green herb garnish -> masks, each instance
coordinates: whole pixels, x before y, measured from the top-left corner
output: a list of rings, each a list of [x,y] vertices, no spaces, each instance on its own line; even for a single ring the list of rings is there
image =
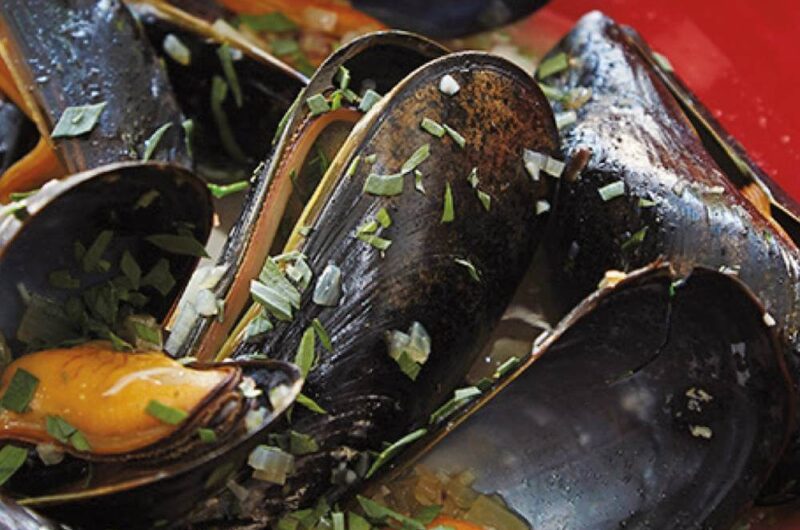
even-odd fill
[[[420,170],[414,169],[415,185],[415,190],[423,194],[426,194],[426,192],[422,181],[423,175]]]
[[[465,148],[466,141],[464,137],[459,133],[455,130],[446,124],[442,124],[446,132],[461,148]]]
[[[219,138],[226,153],[238,162],[247,163],[247,156],[238,144],[226,112],[223,107],[228,91],[228,85],[223,79],[215,75],[212,79],[212,88],[210,97],[211,109],[218,132]]]
[[[197,432],[198,436],[203,443],[213,443],[217,441],[217,437],[216,433],[213,429],[205,428],[199,428]]]
[[[166,296],[171,290],[175,286],[176,282],[170,271],[170,264],[167,259],[161,258],[145,276],[141,279],[141,285],[152,287],[158,291],[162,296]]]
[[[120,269],[129,282],[132,289],[138,289],[140,285],[142,272],[140,267],[131,253],[127,250],[125,250],[120,261]]]
[[[625,186],[623,181],[615,181],[599,188],[598,192],[602,200],[606,202],[618,197],[624,195],[625,191]]]
[[[293,31],[298,29],[296,24],[282,13],[278,11],[269,13],[256,15],[243,14],[238,16],[238,20],[252,29],[256,31],[264,31],[278,33]]]
[[[97,104],[91,104],[80,106],[71,106],[66,108],[59,119],[51,134],[51,138],[73,137],[88,133],[94,128],[107,104],[105,101]]]
[[[453,397],[432,413],[429,419],[429,424],[435,424],[449,417],[455,412],[473,399],[482,394],[481,389],[476,386],[464,387],[466,388],[457,389],[454,393]]]
[[[19,413],[23,413],[26,409],[33,397],[39,382],[38,378],[29,372],[21,368],[17,368],[0,402],[4,408]]]
[[[391,245],[392,241],[380,237],[373,234],[357,234],[357,238],[362,241],[369,244],[375,248],[382,251],[386,251]]]
[[[20,469],[27,459],[28,453],[26,449],[12,445],[5,445],[0,451],[0,486],[6,482]]]
[[[48,275],[49,283],[54,287],[58,289],[71,290],[80,289],[81,283],[79,279],[74,278],[68,270],[56,270],[58,271],[53,271]]]
[[[313,327],[309,327],[304,332],[300,341],[294,361],[302,373],[303,377],[307,377],[315,361],[315,331]]]
[[[146,241],[165,251],[173,254],[200,257],[209,257],[203,245],[193,237],[188,235],[166,234],[156,234],[145,238]]]
[[[384,465],[390,460],[404,447],[412,443],[427,434],[427,429],[421,428],[406,435],[390,445],[380,453],[366,474],[366,478],[371,478],[378,469]]]
[[[445,129],[440,124],[435,121],[425,117],[420,124],[421,128],[430,134],[436,137],[441,138],[445,135]]]
[[[471,278],[476,282],[480,282],[480,275],[478,271],[474,265],[467,259],[455,258],[454,262],[466,268]]]
[[[481,203],[483,207],[486,211],[490,211],[491,203],[491,196],[488,194],[480,190],[476,190],[476,194]]]
[[[563,71],[569,68],[569,59],[566,53],[561,52],[551,57],[546,59],[539,64],[536,74],[539,79],[543,79],[555,74]]]
[[[154,201],[160,197],[160,191],[152,189],[146,192],[141,195],[137,201],[134,207],[135,210],[148,208]],[[80,244],[79,242],[76,244]]]
[[[296,401],[298,404],[311,411],[320,414],[327,414],[327,411],[324,409],[311,398],[304,394],[300,393],[297,397]]]
[[[629,239],[622,243],[620,248],[624,251],[629,249],[635,247],[639,246],[644,240],[649,226],[644,226],[634,233]]]
[[[219,185],[212,183],[208,183],[207,186],[214,197],[221,199],[228,196],[245,190],[248,188],[249,184],[248,180],[243,180],[225,185]]]
[[[109,230],[105,230],[100,233],[88,249],[84,252],[82,259],[82,265],[84,272],[90,273],[93,272],[102,271],[103,267],[101,265],[102,256],[105,252],[113,237],[113,232]]]
[[[467,180],[473,189],[477,189],[477,187],[479,183],[479,181],[477,173],[477,167],[473,167],[470,172],[470,173],[467,178]]]
[[[217,49],[217,54],[220,60],[225,77],[233,95],[236,106],[240,109],[243,105],[243,98],[240,84],[236,73],[230,46],[226,43],[221,46]]]
[[[167,122],[154,131],[150,137],[145,142],[144,153],[142,159],[144,161],[150,160],[156,149],[161,139],[167,130],[172,127],[172,123]]]
[[[541,83],[538,84],[540,88],[548,100],[561,101],[564,97],[564,93],[559,89],[555,87]]]
[[[408,530],[425,530],[425,526],[420,522],[396,512],[372,500],[357,494],[357,499],[360,505],[369,519],[378,524],[384,524],[389,520],[393,520],[400,523]]]
[[[368,89],[363,96],[359,105],[358,109],[363,112],[367,112],[383,97],[372,89]]]
[[[194,130],[194,123],[192,119],[185,119],[181,124],[182,128],[184,132],[184,143],[188,154],[190,158],[193,158],[193,152]]]
[[[325,98],[323,94],[316,94],[306,99],[306,103],[309,108],[311,112],[311,116],[315,116],[326,113],[331,110],[328,102]]]
[[[301,456],[307,454],[313,453],[319,450],[319,446],[315,439],[312,436],[291,430],[289,432],[289,452],[296,456]]]
[[[348,89],[351,78],[350,71],[345,67],[340,65],[337,71],[336,78],[339,85],[340,90],[344,91]]]
[[[648,199],[644,198],[640,198],[638,204],[639,208],[647,208],[655,206],[658,202]]]
[[[403,190],[403,177],[402,173],[398,173],[389,175],[380,175],[372,173],[365,180],[363,191],[370,194],[380,196],[392,196],[402,194]]]
[[[509,372],[518,366],[520,362],[520,358],[513,356],[505,361],[500,365],[496,369],[492,377],[496,380],[502,378]]]
[[[171,425],[177,425],[183,422],[189,416],[187,412],[164,404],[157,400],[150,400],[145,409],[146,413],[164,423]]]
[[[343,512],[333,512],[331,515],[331,519],[333,526],[333,530],[345,530],[345,520]]]
[[[380,227],[386,228],[390,227],[392,223],[392,220],[386,208],[382,208],[376,213],[376,218],[377,222],[382,226]]]
[[[447,182],[445,187],[444,198],[444,202],[443,213],[441,218],[441,222],[444,223],[452,222],[455,217],[452,190],[449,182]]]
[[[413,171],[430,156],[430,144],[426,143],[419,147],[402,165],[400,173],[405,174]]]
[[[348,514],[348,530],[372,530],[372,527],[368,521],[359,515],[351,511]]]
[[[356,172],[361,160],[361,156],[355,156],[352,160],[347,169],[345,175],[346,178],[349,178],[355,175]]]
[[[312,325],[317,334],[324,349],[330,352],[333,351],[331,340],[329,335],[318,318],[316,318],[312,321]]]
[[[48,415],[46,418],[46,429],[49,435],[61,443],[67,445],[72,445],[76,450],[83,451],[89,451],[91,448],[83,434],[76,428],[70,424],[60,416],[54,416]]]

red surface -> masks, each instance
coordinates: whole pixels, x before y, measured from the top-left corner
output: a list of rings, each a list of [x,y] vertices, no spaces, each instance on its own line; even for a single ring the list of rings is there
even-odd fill
[[[537,30],[538,36],[527,35],[535,44],[550,44],[569,29],[580,16],[593,9],[600,9],[617,21],[635,27],[655,50],[667,56],[678,74],[723,124],[744,146],[757,163],[793,197],[800,200],[800,177],[796,174],[800,164],[800,24],[800,0],[551,0],[551,4],[523,24],[526,30]]]

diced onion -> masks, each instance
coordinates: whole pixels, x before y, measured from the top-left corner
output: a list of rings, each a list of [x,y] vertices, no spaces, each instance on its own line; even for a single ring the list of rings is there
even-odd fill
[[[264,445],[260,445],[250,453],[248,460],[248,464],[254,469],[253,478],[259,480],[273,483],[281,485],[285,484],[287,476],[293,472],[294,466],[294,456],[285,452],[278,448]]]
[[[338,305],[342,295],[341,274],[341,269],[335,264],[331,262],[327,265],[318,279],[315,287],[312,299],[315,304],[323,306],[334,307]]]
[[[64,452],[59,448],[53,444],[46,443],[36,444],[36,450],[37,454],[43,463],[47,466],[57,465],[63,461],[64,457]]]
[[[441,79],[439,85],[439,90],[443,93],[451,96],[457,93],[460,89],[460,87],[456,80],[450,75],[446,73]]]

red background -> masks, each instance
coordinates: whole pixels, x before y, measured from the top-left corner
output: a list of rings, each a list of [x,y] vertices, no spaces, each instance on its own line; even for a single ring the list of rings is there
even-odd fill
[[[744,146],[756,162],[794,198],[800,200],[800,180],[796,176],[796,168],[800,167],[800,0],[551,0],[550,4],[515,30],[515,37],[526,41],[538,50],[544,50],[568,30],[580,16],[593,9],[600,9],[613,18],[638,30],[654,49],[667,57],[678,74],[723,124]]]

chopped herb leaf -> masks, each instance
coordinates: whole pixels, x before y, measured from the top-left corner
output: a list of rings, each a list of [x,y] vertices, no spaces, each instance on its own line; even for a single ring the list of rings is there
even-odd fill
[[[426,143],[418,148],[405,162],[402,166],[400,173],[403,174],[409,173],[415,169],[430,156],[430,144]]]
[[[307,377],[315,361],[315,331],[313,327],[309,327],[303,333],[294,361],[302,373],[303,377]]]
[[[421,128],[430,134],[436,137],[441,138],[445,135],[445,129],[440,124],[435,121],[425,117],[420,124]]]
[[[454,262],[466,268],[471,278],[476,282],[480,282],[480,275],[478,271],[474,265],[467,259],[455,258]]]
[[[577,114],[573,109],[568,111],[556,113],[555,118],[556,125],[558,129],[564,128],[577,122]]]
[[[188,47],[177,37],[173,34],[169,33],[163,40],[162,47],[165,53],[176,62],[184,66],[187,66],[191,64],[191,53]]]
[[[369,244],[375,248],[382,251],[386,251],[392,244],[391,240],[388,240],[372,234],[358,234],[357,238],[362,241]]]
[[[467,178],[467,180],[471,186],[473,188],[477,188],[479,181],[477,173],[477,167],[473,167],[470,172],[470,173]]]
[[[437,505],[423,506],[419,511],[414,514],[414,519],[426,525],[430,524],[438,517],[442,510],[442,506]],[[438,526],[439,530],[445,530],[447,527]],[[436,528],[432,529],[436,530]]]
[[[380,196],[392,196],[401,194],[403,190],[403,175],[399,173],[388,175],[380,175],[372,173],[365,180],[363,191],[370,194]]]
[[[213,443],[217,441],[217,437],[216,433],[213,429],[205,428],[199,428],[197,432],[198,436],[203,443]]]
[[[435,411],[431,415],[429,419],[429,424],[434,424],[446,419],[459,409],[465,405],[474,398],[482,394],[482,390],[476,386],[469,387],[458,389],[454,392],[454,396]]]
[[[319,446],[315,439],[312,436],[291,430],[289,432],[289,452],[294,455],[298,456],[313,453],[319,450]]]
[[[644,198],[640,198],[638,204],[640,208],[647,208],[655,206],[658,202],[648,199]]]
[[[320,414],[327,414],[327,411],[324,409],[312,399],[306,395],[301,393],[297,397],[296,402],[305,408],[313,412]]]
[[[328,102],[325,98],[323,94],[316,94],[306,99],[306,103],[311,112],[312,116],[323,114],[331,110]]]
[[[362,98],[358,108],[361,111],[366,113],[383,97],[375,91],[371,89],[367,89]]]
[[[423,366],[415,361],[408,352],[402,351],[396,360],[402,372],[413,381],[415,381]]]
[[[445,187],[444,198],[444,202],[443,213],[441,218],[441,222],[444,223],[452,222],[455,217],[452,190],[449,182],[447,182]]]
[[[141,285],[152,287],[158,291],[162,296],[166,296],[174,286],[176,282],[170,271],[170,265],[168,259],[161,258],[145,276],[141,279]]]
[[[569,68],[569,59],[566,53],[562,52],[546,59],[540,63],[537,69],[537,76],[540,80],[563,71]]]
[[[351,511],[348,514],[348,519],[347,524],[348,530],[372,530],[372,527],[368,521],[359,515]]]
[[[58,271],[53,271],[48,275],[49,282],[52,286],[58,289],[71,290],[80,289],[81,283],[79,279],[74,278],[68,270],[56,270]]]
[[[654,60],[660,68],[667,72],[673,72],[674,70],[672,65],[668,58],[662,54],[657,52],[653,51],[652,56]]]
[[[371,220],[364,223],[357,228],[357,235],[364,234],[371,234],[375,233],[378,229],[378,224],[376,220]]]
[[[141,279],[141,269],[135,259],[129,251],[125,250],[120,261],[120,269],[130,283],[131,288],[135,290],[139,288]]]
[[[377,222],[384,228],[390,227],[392,223],[392,220],[386,208],[381,208],[377,213],[376,218]]]
[[[7,388],[0,402],[4,408],[19,413],[23,413],[26,409],[33,397],[39,382],[38,378],[29,372],[21,368],[17,368],[9,383]]]
[[[330,352],[333,351],[331,340],[329,335],[318,318],[315,318],[312,322],[312,326],[313,326],[322,345],[324,349]]]
[[[6,482],[20,469],[27,459],[28,453],[26,449],[12,445],[5,445],[0,451],[0,486]]]
[[[366,474],[366,478],[371,478],[377,470],[387,463],[390,460],[404,447],[412,443],[428,433],[426,428],[421,428],[412,432],[401,438],[389,446],[380,453]]]
[[[88,273],[93,272],[102,271],[100,264],[102,256],[105,252],[113,237],[113,232],[109,230],[104,230],[95,239],[90,247],[86,251],[82,259],[82,265],[84,272]]]
[[[246,180],[243,180],[225,185],[220,185],[209,183],[207,185],[210,191],[214,197],[221,199],[230,195],[246,190],[250,183]]]
[[[561,101],[564,97],[564,93],[559,89],[555,87],[541,83],[538,84],[540,88],[546,97],[550,100]]]
[[[129,352],[133,350],[133,346],[129,343],[124,340],[114,333],[110,331],[107,334],[108,338],[111,342],[114,350],[117,351]]]
[[[203,245],[193,237],[187,235],[165,234],[156,234],[145,238],[146,241],[167,252],[178,255],[183,255],[201,257],[209,257]]]
[[[181,124],[182,128],[184,132],[184,143],[188,154],[190,158],[193,158],[193,151],[194,129],[194,123],[192,119],[185,119]]]
[[[625,191],[624,181],[615,181],[599,188],[598,192],[602,200],[606,202],[618,197],[624,195]]]
[[[341,90],[344,91],[348,89],[351,78],[350,71],[345,67],[340,65],[337,71],[336,78],[337,81]]]
[[[497,367],[492,377],[497,380],[505,376],[509,372],[518,366],[520,362],[520,358],[513,356],[507,360]]]
[[[69,442],[77,451],[87,452],[91,450],[91,447],[84,435],[84,434],[77,430],[70,436]]]
[[[228,85],[223,79],[216,75],[212,79],[212,88],[210,98],[211,109],[214,120],[217,127],[219,138],[225,151],[230,157],[239,162],[247,163],[247,156],[238,144],[227,115],[222,105],[227,97]]]
[[[220,60],[225,77],[233,95],[235,104],[239,108],[241,108],[243,104],[243,98],[241,89],[234,65],[230,46],[226,43],[221,46],[217,49],[217,54]]]
[[[357,499],[367,518],[378,524],[384,524],[389,520],[393,520],[399,522],[408,530],[425,530],[425,526],[420,522],[408,517],[393,511],[386,507],[372,500],[357,494]]]
[[[88,133],[94,128],[107,104],[105,101],[101,103],[67,107],[62,114],[55,126],[51,134],[51,138],[73,137]]]
[[[340,512],[333,512],[331,515],[331,519],[333,526],[333,530],[345,530],[345,523],[344,514]]]
[[[347,172],[346,170],[345,177],[348,178],[354,176],[360,163],[361,157],[359,156],[355,156],[348,167]]]
[[[146,413],[164,423],[172,425],[177,425],[184,421],[188,417],[188,413],[184,411],[164,404],[157,400],[150,400],[145,409]]]
[[[298,29],[297,25],[285,15],[278,11],[269,13],[256,15],[249,15],[243,14],[238,16],[238,20],[252,29],[256,31],[264,31],[278,33],[293,31]]]
[[[135,210],[148,208],[156,199],[160,197],[160,192],[156,190],[150,190],[144,193],[137,201],[134,207]]]
[[[443,126],[448,135],[462,148],[465,148],[466,141],[464,137],[455,130],[446,124],[443,124]]]
[[[295,54],[301,51],[300,47],[297,40],[288,38],[290,39],[277,39],[271,42],[271,50],[273,54],[280,57]]]
[[[374,164],[377,158],[377,154],[375,153],[368,155],[364,158],[365,162],[370,164]]]
[[[481,203],[483,207],[486,211],[490,211],[491,203],[491,196],[481,190],[476,190],[476,194]]]
[[[424,175],[420,171],[415,169],[414,171],[415,183],[415,190],[423,194],[427,194],[426,193],[422,180]]]
[[[636,232],[627,240],[621,245],[621,250],[625,251],[631,248],[639,246],[644,240],[649,226],[644,226]]]
[[[172,127],[172,123],[167,122],[154,131],[150,137],[145,141],[144,148],[144,153],[142,159],[144,161],[150,160],[156,149],[161,139],[168,129]]]

